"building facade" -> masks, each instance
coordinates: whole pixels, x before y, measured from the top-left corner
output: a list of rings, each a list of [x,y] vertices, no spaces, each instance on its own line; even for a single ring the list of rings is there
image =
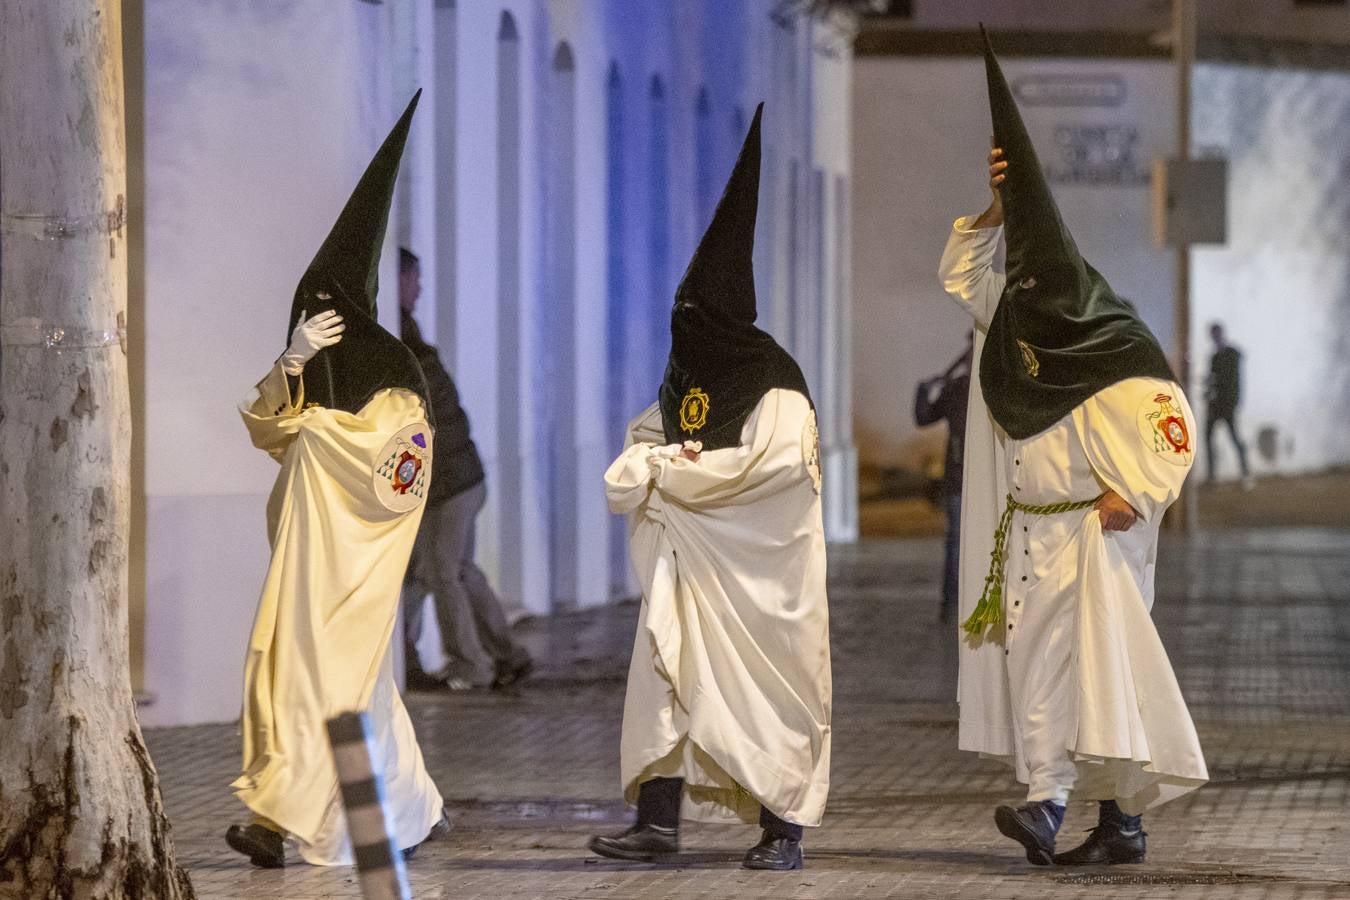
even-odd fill
[[[478,557],[507,602],[539,615],[633,595],[622,522],[606,511],[601,474],[622,445],[625,423],[652,402],[663,372],[673,291],[718,198],[756,104],[765,101],[764,154],[756,266],[761,321],[801,362],[820,413],[828,536],[837,541],[856,535],[856,464],[852,438],[850,303],[850,42],[845,23],[809,18],[779,0],[636,2],[629,0],[438,0],[197,4],[189,15],[169,0],[144,0],[142,27],[144,146],[144,247],[142,307],[145,351],[141,405],[144,515],[143,666],[149,724],[227,720],[237,715],[244,648],[267,556],[262,509],[276,469],[247,442],[234,405],[284,348],[287,311],[296,282],[370,155],[414,89],[424,90],[407,153],[384,259],[381,319],[397,329],[395,246],[406,245],[423,259],[423,298],[417,313],[456,378],[488,475],[489,504],[479,520]]]

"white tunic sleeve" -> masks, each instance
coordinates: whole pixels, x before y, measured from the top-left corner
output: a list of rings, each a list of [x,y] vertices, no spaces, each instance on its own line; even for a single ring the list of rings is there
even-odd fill
[[[1165,510],[1176,500],[1194,458],[1195,420],[1181,388],[1174,382],[1142,377],[1126,379],[1101,391],[1076,408],[1072,414],[1078,434],[1092,469],[1105,485],[1123,497],[1141,515],[1146,525],[1155,525]]]
[[[947,294],[973,317],[981,330],[987,330],[1006,283],[1006,276],[993,270],[993,264],[999,241],[1002,235],[1002,226],[979,229],[970,228],[968,216],[956,219],[940,262],[939,277]]]

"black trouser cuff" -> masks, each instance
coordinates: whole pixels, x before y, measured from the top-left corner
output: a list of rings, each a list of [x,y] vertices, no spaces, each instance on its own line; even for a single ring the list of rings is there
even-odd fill
[[[642,783],[639,788],[637,821],[639,825],[655,825],[667,828],[678,828],[679,822],[683,780],[679,778],[657,777]]]
[[[1100,801],[1099,812],[1099,826],[1106,825],[1114,826],[1123,831],[1131,831],[1138,830],[1142,825],[1142,815],[1131,816],[1124,813],[1115,800]]]
[[[760,826],[773,837],[785,837],[798,842],[802,840],[804,829],[801,825],[785,821],[761,805],[760,820]]]

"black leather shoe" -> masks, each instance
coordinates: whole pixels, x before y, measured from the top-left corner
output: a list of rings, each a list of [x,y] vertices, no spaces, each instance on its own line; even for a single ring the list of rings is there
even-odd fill
[[[427,692],[444,690],[446,686],[446,680],[434,676],[419,668],[407,670],[405,682],[406,690],[410,692]]]
[[[801,869],[804,865],[804,858],[801,841],[764,831],[760,842],[746,852],[742,865],[746,869],[783,871]]]
[[[1025,846],[1027,861],[1035,865],[1050,865],[1053,857],[1055,838],[1060,822],[1044,807],[1045,801],[1027,803],[1019,807],[999,806],[995,812],[995,823],[1001,833]]]
[[[1146,834],[1141,828],[1129,834],[1122,832],[1118,826],[1103,824],[1092,829],[1087,839],[1079,847],[1053,856],[1053,863],[1064,866],[1130,864],[1143,862],[1146,854]]]
[[[659,857],[679,853],[678,829],[644,824],[636,824],[618,835],[592,837],[588,845],[589,849],[598,855],[615,859],[649,861]]]
[[[500,691],[508,689],[522,682],[532,673],[534,666],[532,659],[525,657],[524,658],[512,661],[497,660],[494,664],[494,677],[490,686],[493,691]]]
[[[236,851],[248,857],[253,865],[264,868],[283,868],[285,864],[284,846],[282,836],[276,832],[257,824],[251,824],[246,826],[232,825],[227,830],[225,838],[228,845]]]

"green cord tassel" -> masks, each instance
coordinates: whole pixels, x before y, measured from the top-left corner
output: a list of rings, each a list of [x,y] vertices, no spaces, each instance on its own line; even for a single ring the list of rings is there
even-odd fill
[[[1014,513],[1019,510],[1032,515],[1048,515],[1091,508],[1104,496],[1104,492],[1093,499],[1054,504],[1034,505],[1018,503],[1011,494],[1007,495],[1005,507],[996,530],[989,571],[986,577],[983,591],[975,609],[962,626],[963,631],[972,638],[978,639],[991,627],[1002,626],[1004,618],[1003,586],[1007,539]]]

